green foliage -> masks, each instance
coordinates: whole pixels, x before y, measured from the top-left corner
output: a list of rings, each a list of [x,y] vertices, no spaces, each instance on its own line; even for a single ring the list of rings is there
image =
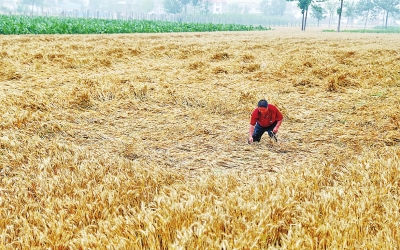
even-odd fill
[[[285,0],[290,2],[297,1],[297,6],[301,9],[302,17],[302,28],[301,26],[302,31],[305,31],[307,18],[308,9],[310,5],[313,1],[314,0]]]
[[[387,22],[389,15],[389,14],[394,15],[399,14],[400,12],[400,7],[399,9],[400,1],[400,0],[373,0],[373,2],[378,8],[383,10],[386,12],[385,25],[387,28]]]
[[[356,5],[354,2],[348,2],[350,3],[346,3],[345,7],[344,16],[348,17],[353,18],[355,17],[357,13],[355,12],[357,12]]]
[[[389,12],[399,12],[400,10],[398,6],[399,4],[400,6],[400,0],[373,0],[373,3],[381,9],[386,11]]]
[[[380,27],[375,27],[372,29],[366,29],[348,30],[341,30],[341,32],[356,33],[400,33],[400,28],[398,27],[384,27],[378,26]],[[323,30],[323,32],[334,32],[334,30]]]
[[[321,7],[316,5],[312,5],[312,9],[311,16],[317,19],[318,21],[318,22],[327,17],[324,15],[326,14],[326,10]]]
[[[128,20],[130,21],[95,19],[73,18],[39,17],[13,16],[0,15],[0,34],[10,35],[29,34],[103,34],[126,33],[154,33],[177,32],[199,32],[222,31],[243,31],[266,30],[271,29],[261,26],[244,25],[232,24],[191,23],[180,23],[159,21],[143,20]]]
[[[376,17],[378,13],[378,9],[376,7],[373,1],[374,0],[360,0],[356,5],[355,7],[356,15],[362,16],[363,20],[365,21],[364,24],[364,28],[366,27],[368,19],[372,19]]]
[[[355,7],[355,9],[358,15],[360,15],[364,16],[367,11],[368,15],[370,12],[374,10],[375,6],[373,0],[361,0],[359,1],[358,1]]]
[[[313,0],[298,0],[298,6],[302,11],[303,14],[308,8],[312,1]]]

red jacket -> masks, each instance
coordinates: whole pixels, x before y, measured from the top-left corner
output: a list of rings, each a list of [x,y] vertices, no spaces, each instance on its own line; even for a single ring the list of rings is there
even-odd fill
[[[283,119],[283,117],[278,108],[271,104],[268,104],[268,111],[266,115],[264,117],[258,110],[258,108],[257,108],[252,112],[251,116],[250,125],[253,125],[253,127],[256,123],[257,122],[263,127],[267,127],[271,125],[276,121],[284,120]]]

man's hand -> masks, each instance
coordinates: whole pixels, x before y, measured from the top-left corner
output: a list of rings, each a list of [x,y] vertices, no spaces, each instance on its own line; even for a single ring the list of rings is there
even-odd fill
[[[280,126],[282,122],[282,120],[278,121],[272,132],[275,134],[277,133]]]
[[[250,123],[249,130],[249,134],[248,143],[251,144],[253,143],[253,139],[252,135],[254,134],[255,125],[251,125]]]

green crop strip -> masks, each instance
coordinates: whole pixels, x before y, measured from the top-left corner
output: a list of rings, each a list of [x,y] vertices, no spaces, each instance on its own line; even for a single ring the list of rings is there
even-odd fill
[[[363,29],[345,30],[341,30],[341,32],[356,33],[400,33],[400,28],[396,27],[386,27],[388,28],[382,27],[376,27],[372,29]],[[336,30],[323,30],[323,32],[336,32]]]
[[[201,32],[224,31],[245,31],[268,30],[272,29],[261,26],[244,25],[234,24],[189,23],[181,23],[160,21],[144,20],[130,20],[128,21],[120,20],[91,19],[77,18],[38,17],[16,16],[12,16],[0,15],[0,34],[9,35],[32,34],[105,34],[128,33],[155,33],[178,32]]]

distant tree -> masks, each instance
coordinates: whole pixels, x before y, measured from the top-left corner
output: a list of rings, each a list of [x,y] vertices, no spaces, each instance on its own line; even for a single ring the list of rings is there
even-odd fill
[[[272,4],[272,0],[262,0],[259,5],[260,10],[263,15],[270,15],[270,8]]]
[[[26,6],[31,6],[31,15],[33,15],[33,11],[34,7],[42,6],[43,4],[43,0],[20,0],[19,3],[20,4]]]
[[[211,12],[210,9],[212,6],[212,0],[202,0],[201,3],[201,10],[200,10],[202,14],[208,15]]]
[[[260,10],[263,14],[264,15],[279,16],[283,16],[286,10],[286,0],[262,0],[259,5]]]
[[[284,16],[284,15],[286,11],[286,5],[287,1],[285,0],[276,0],[273,9],[273,15],[280,16],[280,17]]]
[[[399,6],[397,5],[400,5],[400,0],[373,0],[373,1],[376,6],[384,11],[385,11],[385,22],[384,26],[387,27],[388,20],[389,14],[395,15],[400,12]]]
[[[286,0],[291,2],[294,1],[298,1],[297,6],[301,9],[302,19],[302,31],[305,31],[306,27],[306,24],[308,12],[309,7],[313,0]]]
[[[337,14],[338,2],[337,0],[329,0],[325,2],[325,8],[329,15],[329,27],[331,26],[331,22],[334,16],[335,15]]]
[[[201,2],[201,0],[191,0],[191,3],[189,3],[193,6],[193,10],[195,14],[196,8],[196,7],[200,6]]]
[[[364,26],[364,30],[366,28],[368,19],[376,16],[376,7],[372,0],[360,0],[356,5],[356,13],[360,16],[365,20]]]
[[[228,3],[227,10],[228,8],[228,13],[237,14],[238,14],[242,13],[242,9],[238,3],[237,2],[233,2],[229,4]]]
[[[164,10],[168,13],[173,14],[181,13],[182,11],[182,5],[181,1],[177,0],[164,0],[163,3]]]
[[[340,6],[337,10],[337,13],[339,17],[338,20],[338,25],[337,32],[340,32],[340,26],[342,14],[343,8],[343,0],[340,0]]]
[[[400,12],[396,12],[398,13],[394,13],[393,16],[395,19],[396,20],[400,20]]]
[[[184,13],[187,14],[187,5],[190,4],[191,0],[178,0],[182,3],[181,4],[184,8]]]
[[[356,15],[356,4],[354,2],[350,2],[345,5],[345,7],[344,16],[348,18],[347,20],[346,27],[347,29],[347,26],[350,22],[352,25],[353,20]]]
[[[326,18],[325,13],[326,15],[326,11],[325,9],[321,7],[316,5],[312,5],[312,9],[310,10],[312,10],[311,15],[313,18],[317,19],[318,23],[318,27],[321,20]]]

